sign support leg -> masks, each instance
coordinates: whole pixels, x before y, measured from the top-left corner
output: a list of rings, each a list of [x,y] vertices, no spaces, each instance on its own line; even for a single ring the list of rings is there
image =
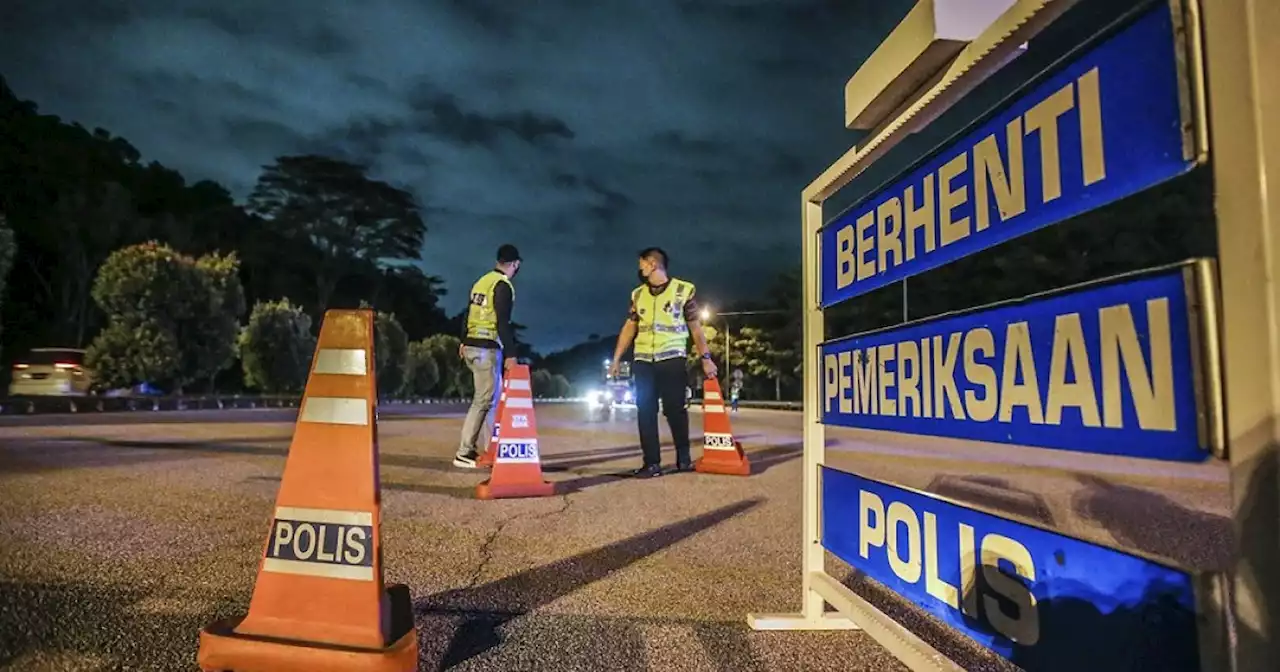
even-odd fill
[[[802,244],[804,262],[803,277],[804,341],[803,362],[804,407],[803,444],[803,486],[802,611],[794,614],[749,614],[747,622],[755,630],[844,630],[859,629],[858,625],[848,618],[835,613],[826,616],[824,599],[813,585],[814,577],[825,573],[825,554],[821,542],[821,524],[820,469],[825,457],[825,427],[819,423],[821,403],[821,364],[818,358],[818,348],[824,337],[824,315],[818,304],[818,272],[820,261],[818,232],[822,222],[822,204],[805,199],[802,204],[804,238]]]
[[[1230,465],[1236,559],[1227,609],[1235,615],[1236,644],[1231,668],[1238,671],[1273,670],[1280,657],[1280,468],[1280,287],[1280,97],[1280,4],[1270,0],[1207,0],[1199,3],[1203,15],[1209,102],[1209,127],[1217,209],[1224,391],[1227,403],[1226,424],[1228,458]]]

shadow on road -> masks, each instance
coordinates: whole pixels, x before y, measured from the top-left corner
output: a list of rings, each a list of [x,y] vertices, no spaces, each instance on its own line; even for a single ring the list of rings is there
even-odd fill
[[[194,635],[212,619],[234,613],[238,606],[229,601],[210,602],[179,614],[147,607],[148,589],[76,582],[38,583],[0,580],[0,595],[4,595],[4,608],[0,609],[0,669],[30,669],[31,660],[21,661],[26,656],[67,654],[71,657],[99,663],[92,668],[77,666],[71,669],[181,670],[190,668],[194,659]],[[66,669],[62,668],[34,667],[38,669]]]
[[[786,444],[781,444],[758,450],[748,452],[747,456],[751,466],[751,475],[755,476],[763,473],[774,467],[803,456],[803,442],[797,442]]]
[[[385,490],[423,494],[441,495],[459,499],[475,499],[475,486],[454,486],[437,484],[390,482],[384,480],[381,484],[381,488]],[[278,482],[280,478],[273,478],[269,479]]]
[[[66,469],[89,468],[108,468],[185,460],[218,453],[264,456],[284,456],[288,449],[256,444],[288,443],[289,437],[258,437],[210,442],[190,441],[134,441],[81,437],[55,438],[26,441],[20,446],[0,451],[0,473],[32,473]],[[104,450],[104,448],[116,448],[124,450]]]
[[[1005,513],[1037,521],[1051,527],[1055,521],[1046,500],[1039,494],[1015,487],[1004,479],[982,476],[960,476],[945,474],[934,478],[923,490],[928,492],[989,509],[996,513]]]
[[[209,441],[125,440],[88,437],[70,437],[49,441],[50,445],[62,444],[58,453],[44,456],[25,455],[15,462],[16,470],[26,469],[33,470],[72,468],[82,466],[115,466],[132,463],[196,457],[205,454],[228,454],[273,457],[286,457],[292,436],[279,436]],[[381,465],[452,472],[462,472],[451,464],[452,459],[392,453],[380,453],[379,458]],[[139,459],[124,458],[121,454],[103,454],[102,447],[132,450],[171,451],[181,454],[180,458],[158,454],[149,455]]]
[[[80,468],[115,467],[192,459],[214,455],[240,455],[262,457],[286,457],[292,436],[234,438],[212,441],[190,440],[136,440],[73,436],[58,439],[33,441],[29,450],[0,451],[0,473],[18,473]],[[542,469],[547,474],[574,474],[581,478],[559,481],[565,492],[574,492],[624,476],[630,468],[593,470],[593,466],[634,457],[639,467],[639,447],[634,444],[609,448],[545,454]],[[485,473],[453,467],[451,456],[441,457],[395,453],[380,453],[379,461],[383,466],[458,474]],[[749,452],[753,475],[758,475],[775,466],[803,455],[800,442],[767,447]],[[470,488],[429,484],[407,483],[384,480],[383,487],[394,490],[470,498]],[[674,463],[673,448],[664,445],[663,452],[666,463]],[[700,443],[702,437],[693,437],[694,444]]]
[[[446,669],[489,651],[502,642],[499,628],[513,619],[552,602],[679,542],[758,506],[764,500],[751,498],[589,551],[515,574],[477,587],[446,591],[415,600],[416,616],[462,616],[466,619],[457,627],[438,664],[438,669]]]
[[[639,462],[640,450],[639,445],[627,445],[610,448],[588,451],[576,451],[572,453],[544,453],[542,467],[545,472],[553,473],[560,472],[567,472],[607,462],[633,457]],[[570,459],[562,459],[567,455],[575,456]]]
[[[604,463],[624,459],[635,459],[635,464],[628,468],[640,466],[641,454],[639,444],[592,451],[578,451],[574,453],[544,454],[543,471],[550,473],[576,471]],[[757,475],[773,467],[801,456],[803,452],[801,443],[790,443],[771,446],[761,449],[749,451],[748,458],[751,463],[752,475]],[[664,464],[672,465],[674,461],[674,448],[665,444],[662,448]],[[699,446],[703,440],[701,436],[691,437],[694,460],[699,456]],[[577,459],[560,459],[572,455]]]
[[[1232,559],[1232,532],[1229,518],[1187,508],[1162,495],[1143,489],[1118,484],[1087,474],[1077,474],[1076,478],[1088,487],[1085,491],[1075,496],[1072,506],[1080,516],[1098,523],[1127,547],[1170,559],[1189,567],[1208,570],[1230,568]]]
[[[427,483],[409,483],[384,480],[379,484],[383,490],[438,495],[467,500],[475,499],[475,485],[451,485]],[[556,481],[556,495],[565,495],[574,494],[603,483],[620,480],[622,476],[605,474]],[[245,481],[279,483],[282,479],[277,476],[251,476]],[[488,470],[467,471],[477,475],[476,482],[477,484],[489,478]]]

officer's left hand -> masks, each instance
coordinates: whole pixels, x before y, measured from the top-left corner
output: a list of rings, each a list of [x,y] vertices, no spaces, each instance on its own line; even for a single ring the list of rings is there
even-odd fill
[[[704,373],[707,378],[714,378],[717,376],[718,370],[714,362],[710,359],[702,359],[702,366]]]

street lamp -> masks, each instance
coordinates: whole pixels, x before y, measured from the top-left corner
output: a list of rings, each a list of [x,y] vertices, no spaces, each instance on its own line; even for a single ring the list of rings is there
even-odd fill
[[[723,362],[724,362],[725,387],[728,388],[730,377],[730,366],[729,362],[730,350],[729,325],[726,317],[733,316],[758,315],[765,314],[786,314],[790,312],[785,310],[755,310],[751,311],[731,311],[717,313],[720,317],[725,318],[723,327],[725,334],[725,341]],[[700,316],[703,322],[709,321],[714,312],[708,308],[702,308],[700,312]]]
[[[724,323],[725,340],[723,361],[725,380],[725,387],[728,386],[730,371],[729,355],[730,353],[730,339],[728,322],[725,318]],[[705,322],[709,321],[712,315],[712,311],[709,308],[703,307],[700,312],[701,321]],[[723,317],[730,315],[742,314],[741,313],[728,312],[719,314]]]

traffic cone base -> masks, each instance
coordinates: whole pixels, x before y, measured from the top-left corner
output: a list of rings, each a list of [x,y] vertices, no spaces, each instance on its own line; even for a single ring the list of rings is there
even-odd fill
[[[531,483],[508,483],[495,485],[485,482],[476,486],[476,498],[484,500],[510,498],[542,497],[555,495],[555,484],[551,482]]]
[[[734,442],[735,449],[730,451],[714,450],[708,450],[704,445],[704,455],[695,461],[695,472],[722,475],[749,476],[751,472],[749,461],[739,442]]]
[[[407,586],[397,585],[387,588],[387,602],[392,605],[391,633],[395,639],[386,647],[374,649],[330,644],[298,642],[237,632],[243,617],[221,620],[210,624],[200,631],[198,665],[203,672],[412,672],[418,669],[419,647],[417,632],[413,625],[412,607]]]
[[[743,476],[750,476],[750,463],[741,444],[734,437],[727,412],[724,406],[718,382],[712,378],[704,382],[703,424],[704,429],[703,454],[695,463],[695,471],[701,473]]]

